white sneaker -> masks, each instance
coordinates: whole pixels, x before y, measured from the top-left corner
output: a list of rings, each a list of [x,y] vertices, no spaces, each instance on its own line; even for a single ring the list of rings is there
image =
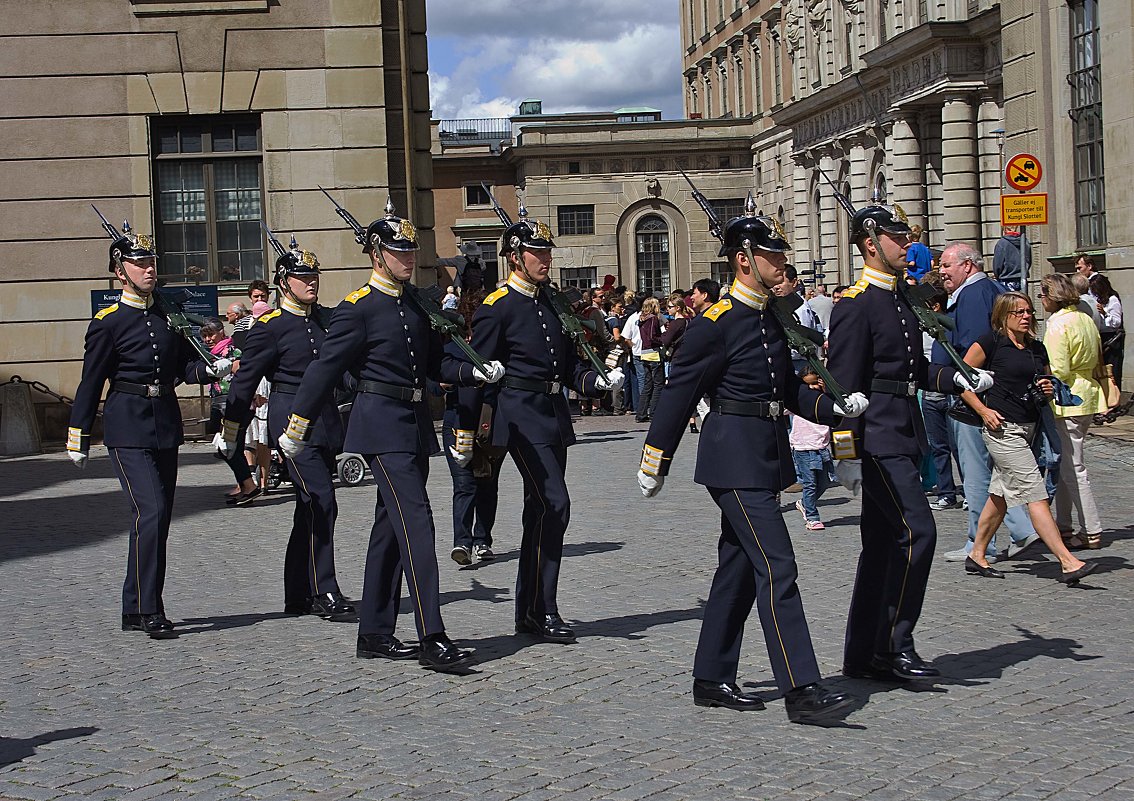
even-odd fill
[[[473,548],[473,557],[476,562],[486,561],[490,561],[495,558],[495,554],[489,546],[482,544],[476,544]]]
[[[956,550],[947,552],[943,555],[944,561],[955,562],[963,562],[971,554],[966,546]],[[997,562],[997,557],[994,555],[987,555],[988,564],[992,564]]]
[[[1007,558],[1011,559],[1023,553],[1040,540],[1039,535],[1034,533],[1019,543],[1011,542],[1007,550]]]

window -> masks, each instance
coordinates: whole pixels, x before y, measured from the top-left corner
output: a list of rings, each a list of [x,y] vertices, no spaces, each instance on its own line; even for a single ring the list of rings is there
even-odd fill
[[[744,65],[741,57],[738,54],[734,59],[736,82],[737,103],[736,112],[738,117],[745,117],[744,71]]]
[[[562,205],[557,207],[558,235],[594,235],[594,205]]]
[[[464,203],[465,208],[491,207],[491,199],[488,193],[480,183],[465,185],[464,190],[465,190]]]
[[[738,199],[710,200],[710,202],[714,210],[722,222],[726,222],[732,218],[742,216],[744,212],[745,198]]]
[[[1073,121],[1072,133],[1075,156],[1077,235],[1079,247],[1102,246],[1107,242],[1105,211],[1101,81],[1099,38],[1098,0],[1077,0],[1071,6],[1071,73],[1069,77],[1072,93],[1070,114]]]
[[[567,163],[568,167],[568,174],[581,174],[581,162],[577,161],[570,161]]]
[[[710,278],[719,283],[722,289],[722,293],[728,289],[732,284],[734,277],[730,264],[726,261],[718,261],[710,263]]]
[[[781,42],[778,36],[772,38],[773,62],[773,90],[774,104],[778,105],[783,102],[782,73],[782,61]]]
[[[152,132],[154,185],[157,197],[158,225],[155,234],[159,257],[158,268],[162,277],[176,282],[241,283],[265,278],[265,240],[259,222],[263,215],[261,135],[259,117],[226,115],[213,117],[181,117],[175,124],[165,119],[154,119]]]
[[[595,267],[569,267],[571,268],[560,268],[560,284],[565,287],[575,287],[581,289],[588,289],[597,285],[597,272]]]
[[[704,117],[710,120],[713,116],[712,91],[712,81],[708,74],[703,75],[704,88],[704,103],[705,107],[704,112]]]
[[[717,66],[720,74],[719,82],[719,86],[721,98],[721,117],[730,117],[729,92],[727,64],[722,63]]]
[[[635,229],[637,277],[638,291],[650,293],[659,291],[665,293],[670,292],[670,271],[668,226],[664,219],[656,215],[647,215],[638,222]]]

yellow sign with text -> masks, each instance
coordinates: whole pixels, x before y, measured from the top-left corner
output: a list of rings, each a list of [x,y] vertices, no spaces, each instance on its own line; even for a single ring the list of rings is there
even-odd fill
[[[1030,194],[1001,194],[1001,222],[1003,226],[1014,225],[1043,225],[1048,223],[1047,203],[1048,199],[1047,193],[1034,193]]]

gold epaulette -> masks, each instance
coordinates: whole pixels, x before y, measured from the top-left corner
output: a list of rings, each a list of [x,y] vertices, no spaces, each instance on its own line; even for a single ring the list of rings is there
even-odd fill
[[[94,319],[102,321],[105,317],[119,309],[118,302],[111,305],[95,314]]]
[[[491,306],[497,301],[508,294],[508,286],[504,286],[497,289],[486,297],[483,302],[483,305]]]
[[[368,283],[359,289],[354,291],[346,296],[345,301],[354,304],[371,292],[371,287]]]
[[[282,312],[280,309],[276,309],[266,313],[257,319],[257,322],[262,323],[266,323],[272,319],[282,314]]]
[[[732,308],[732,303],[730,299],[724,298],[716,303],[703,313],[703,316],[715,322],[719,317]]]
[[[842,296],[843,299],[853,298],[865,291],[870,284],[866,279],[861,279],[852,286],[845,290]]]

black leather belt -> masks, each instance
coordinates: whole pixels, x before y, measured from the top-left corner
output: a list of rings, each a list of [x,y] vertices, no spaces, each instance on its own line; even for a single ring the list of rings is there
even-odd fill
[[[872,380],[871,389],[874,392],[879,392],[892,395],[912,397],[917,395],[918,385],[916,381],[899,381],[876,378]]]
[[[421,401],[424,396],[423,390],[419,388],[414,388],[374,381],[364,380],[358,382],[358,391],[363,393],[376,394],[398,400],[416,402]]]
[[[301,384],[287,381],[278,380],[271,383],[271,392],[279,392],[287,394],[297,394],[297,393]]]
[[[782,416],[785,411],[784,403],[780,401],[740,401],[717,399],[712,399],[709,403],[710,411],[720,414],[754,417],[775,418]]]
[[[547,382],[508,376],[506,375],[501,379],[500,383],[506,387],[552,395],[559,393],[562,389],[562,384],[556,381],[552,382]]]
[[[159,397],[173,393],[174,389],[173,385],[160,384],[142,384],[116,380],[111,382],[110,387],[110,392],[119,392],[136,395],[149,398],[154,398]]]

